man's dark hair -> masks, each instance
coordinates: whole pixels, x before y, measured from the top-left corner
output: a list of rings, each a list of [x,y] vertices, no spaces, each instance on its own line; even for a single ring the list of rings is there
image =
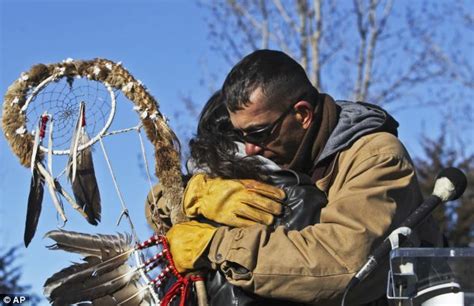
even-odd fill
[[[263,163],[251,158],[236,156],[237,146],[235,141],[239,140],[230,120],[229,114],[220,91],[218,91],[208,100],[201,113],[196,136],[189,143],[191,156],[196,166],[200,168],[208,168],[210,177],[217,177],[239,179],[265,179],[266,172],[259,166]]]
[[[258,50],[243,58],[240,62],[236,64],[227,76],[223,85],[223,96],[228,109],[232,112],[242,109],[250,103],[250,94],[259,87],[267,98],[267,103],[271,104],[278,103],[282,109],[290,104],[301,100],[305,100],[315,105],[318,95],[318,91],[310,82],[302,66],[293,59],[281,51],[267,50]]]

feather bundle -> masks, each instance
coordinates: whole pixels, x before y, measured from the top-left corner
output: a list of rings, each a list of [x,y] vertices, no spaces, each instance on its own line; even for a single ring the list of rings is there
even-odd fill
[[[77,203],[83,210],[87,216],[87,220],[90,224],[97,225],[101,218],[101,200],[93,163],[92,154],[90,147],[85,148],[80,151],[78,151],[80,147],[90,141],[85,129],[85,103],[81,101],[79,115],[72,141],[70,149],[70,154],[68,164],[68,177],[71,183],[74,196]]]
[[[56,243],[49,249],[59,249],[80,254],[85,256],[83,263],[76,263],[56,273],[47,280],[44,285],[44,293],[54,305],[66,305],[83,302],[90,302],[94,305],[151,305],[153,300],[146,287],[139,279],[138,269],[130,266],[128,260],[134,249],[131,245],[131,237],[127,235],[92,235],[66,231],[57,230],[46,233],[46,237],[53,239]]]
[[[42,204],[44,192],[44,182],[47,183],[48,192],[50,193],[52,200],[62,220],[66,222],[67,219],[57,194],[57,190],[51,175],[43,166],[39,153],[39,149],[42,143],[45,133],[46,125],[49,119],[49,116],[45,112],[40,118],[38,126],[36,130],[33,147],[33,155],[31,158],[31,166],[32,177],[30,185],[30,189],[28,199],[27,215],[26,219],[24,237],[24,243],[27,248],[35,234],[42,208]]]

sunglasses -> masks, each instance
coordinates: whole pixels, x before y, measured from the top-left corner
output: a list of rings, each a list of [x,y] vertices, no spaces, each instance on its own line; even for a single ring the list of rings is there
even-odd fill
[[[275,132],[278,126],[293,109],[295,104],[293,104],[286,110],[272,123],[262,128],[249,132],[245,132],[241,130],[236,129],[235,131],[242,142],[247,143],[251,143],[259,146],[263,146],[270,138]]]

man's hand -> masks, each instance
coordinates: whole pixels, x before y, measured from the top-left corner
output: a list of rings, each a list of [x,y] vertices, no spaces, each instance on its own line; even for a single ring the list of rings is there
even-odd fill
[[[194,270],[199,268],[196,264],[198,260],[203,254],[217,229],[211,225],[194,221],[190,221],[173,225],[166,235],[168,240],[173,260],[178,271],[178,272],[182,273],[186,271]]]
[[[226,225],[234,227],[245,227],[253,225],[257,223],[267,225],[273,224],[274,216],[281,214],[282,210],[281,202],[285,197],[284,191],[276,187],[253,180],[237,180],[214,178],[210,178],[203,174],[194,175],[188,183],[183,198],[183,207],[186,215],[192,218],[201,215],[210,220]]]

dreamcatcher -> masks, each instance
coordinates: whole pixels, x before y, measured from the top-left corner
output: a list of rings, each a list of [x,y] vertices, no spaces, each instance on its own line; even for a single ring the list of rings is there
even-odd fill
[[[157,234],[143,243],[139,241],[116,180],[111,162],[103,141],[107,137],[131,131],[138,132],[149,183],[152,188],[141,131],[144,130],[155,151],[155,173],[163,187],[163,197],[170,209],[172,223],[185,221],[180,205],[183,190],[180,163],[179,142],[160,112],[156,101],[139,81],[135,79],[120,64],[104,59],[97,59],[89,61],[76,61],[69,59],[57,64],[37,64],[25,73],[8,88],[4,100],[2,124],[5,135],[13,151],[18,157],[22,165],[32,170],[24,238],[25,246],[29,244],[35,233],[41,211],[45,186],[63,223],[68,220],[63,203],[67,203],[80,213],[90,224],[96,225],[101,219],[101,198],[95,173],[91,150],[96,144],[101,148],[122,207],[122,214],[129,222],[131,235],[91,235],[59,230],[46,234],[56,242],[54,248],[85,255],[84,262],[73,265],[53,275],[45,285],[45,293],[55,305],[60,305],[88,301],[102,305],[129,305],[169,303],[173,298],[179,297],[182,304],[192,282],[196,282],[202,286],[200,279],[194,276],[182,276],[175,270],[163,235],[165,226],[155,217],[155,221],[160,227]],[[120,93],[132,102],[140,120],[138,125],[126,129],[110,130],[117,109],[116,98]],[[174,285],[166,294],[160,295],[156,289],[165,279],[171,277],[175,279]],[[157,245],[157,254],[147,259],[143,250]],[[161,267],[161,273],[153,280],[148,273],[156,267]],[[62,169],[57,168],[56,160],[61,160],[61,156],[66,156]],[[129,258],[134,258],[134,265],[129,265]],[[205,297],[201,295],[201,303],[205,303]]]

